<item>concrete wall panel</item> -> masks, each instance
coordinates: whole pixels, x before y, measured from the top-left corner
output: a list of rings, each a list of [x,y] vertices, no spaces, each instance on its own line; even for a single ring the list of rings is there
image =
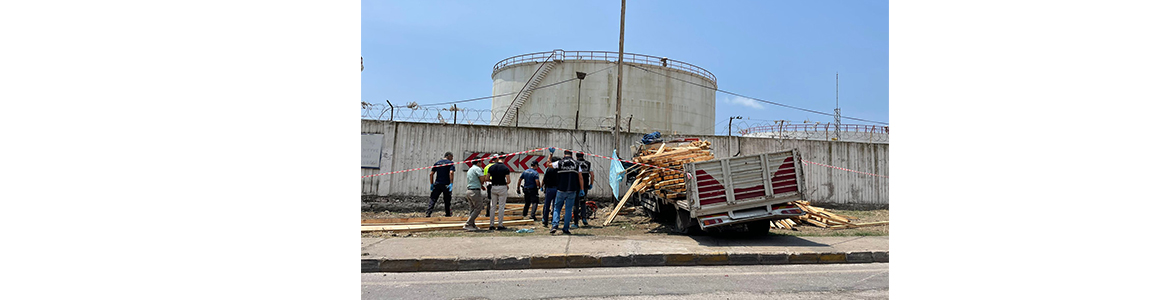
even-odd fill
[[[431,166],[447,151],[456,155],[455,161],[460,161],[464,152],[513,152],[546,147],[567,148],[605,156],[610,156],[613,143],[612,133],[604,131],[521,128],[475,125],[454,125],[362,120],[362,131],[366,133],[382,133],[385,137],[381,169],[362,169],[362,175]],[[693,135],[712,142],[712,153],[718,158],[726,158],[730,154],[751,155],[797,148],[805,160],[870,173],[888,176],[888,144],[732,137],[723,136]],[[806,198],[815,203],[884,205],[889,203],[888,178],[878,177],[843,171],[815,165],[804,165],[807,192]],[[429,196],[428,170],[415,171],[362,179],[362,195],[404,195]],[[597,179],[590,195],[612,195],[607,180],[610,165],[607,160],[591,157]],[[628,159],[631,153],[630,146],[638,143],[642,133],[620,133],[619,156]],[[462,197],[466,187],[465,176],[467,168],[461,164],[456,171],[453,197]],[[518,173],[513,173],[513,180],[518,180]],[[549,155],[545,149],[540,154]],[[555,155],[561,156],[559,149]]]

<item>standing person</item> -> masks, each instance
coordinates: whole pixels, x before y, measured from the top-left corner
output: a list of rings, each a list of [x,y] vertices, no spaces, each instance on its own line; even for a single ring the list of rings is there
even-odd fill
[[[476,161],[466,174],[467,180],[467,192],[466,197],[469,203],[470,209],[470,216],[463,229],[470,231],[477,231],[480,229],[474,223],[482,209],[483,192],[484,188],[482,182],[484,178],[481,174],[483,171],[481,167],[484,163],[481,161]]]
[[[555,163],[559,161],[561,158],[553,156],[548,164],[547,163],[544,177],[543,186],[545,194],[542,211],[543,211],[542,220],[543,225],[547,228],[549,225],[549,214],[557,193],[557,172]]]
[[[555,233],[558,227],[563,223],[562,232],[565,234],[571,234],[569,228],[572,218],[569,214],[571,214],[575,199],[578,195],[578,193],[583,184],[583,180],[580,174],[577,162],[573,160],[571,151],[565,149],[563,158],[557,162],[558,188],[553,210],[553,217],[554,225],[549,234]],[[560,213],[562,208],[564,208],[564,212]]]
[[[441,160],[435,163],[431,170],[429,177],[431,183],[430,190],[431,188],[430,202],[426,213],[426,217],[431,217],[434,208],[437,202],[439,195],[443,194],[445,214],[446,217],[451,217],[452,213],[450,208],[451,204],[451,180],[454,176],[453,158],[452,152],[446,152]]]
[[[489,167],[487,171],[492,185],[489,192],[492,194],[489,209],[492,213],[489,217],[489,229],[494,230],[506,230],[507,228],[503,226],[503,215],[507,197],[508,187],[510,183],[510,169],[504,164],[500,162],[503,156],[497,156],[496,163]]]
[[[536,170],[537,164],[536,162],[532,162],[530,166],[520,175],[520,179],[517,183],[517,194],[523,192],[524,198],[524,205],[521,216],[529,216],[534,221],[537,210],[539,194],[539,189],[541,185],[540,176]],[[532,206],[531,214],[527,213],[530,205]]]
[[[483,169],[483,173],[482,176],[485,188],[486,194],[486,198],[489,204],[484,207],[490,207],[491,196],[491,192],[492,183],[488,179],[488,169],[492,166],[497,163],[499,157],[494,155],[486,160],[487,164]],[[485,213],[490,219],[493,213],[490,209]]]
[[[572,228],[578,228],[582,222],[585,226],[589,226],[588,221],[582,213],[586,206],[585,203],[585,195],[592,187],[595,177],[591,168],[591,163],[585,160],[584,153],[578,152],[576,155],[576,160],[579,166],[579,170],[584,184],[583,188],[579,191],[579,197],[576,198],[573,210],[574,223]]]

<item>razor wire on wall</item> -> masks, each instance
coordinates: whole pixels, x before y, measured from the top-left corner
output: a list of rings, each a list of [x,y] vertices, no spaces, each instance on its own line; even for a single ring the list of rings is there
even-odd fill
[[[449,124],[482,125],[494,125],[491,109],[471,109],[452,107],[428,107],[412,104],[403,105],[377,104],[363,102],[362,113],[362,119]],[[580,118],[541,114],[521,114],[509,124],[499,125],[505,127],[566,128],[570,129],[577,128],[584,130],[612,130],[614,125],[613,117],[580,117]],[[641,132],[647,130],[654,131],[643,121],[628,115],[622,121],[621,128],[625,131]],[[496,123],[501,116],[495,116]]]
[[[732,122],[731,131],[745,137],[761,137],[785,139],[841,141],[877,143],[889,143],[889,126],[877,125],[844,124],[813,122],[806,121],[801,123],[787,121],[767,120],[737,120],[741,122]],[[726,126],[722,130],[727,130]],[[727,131],[723,131],[725,135]]]
[[[809,140],[842,141],[876,143],[889,143],[889,126],[875,125],[841,124],[804,121],[796,122],[781,120],[765,120],[737,119],[729,124],[716,120],[712,132],[716,135],[727,135],[729,131],[733,135],[748,137]],[[449,124],[484,125],[493,125],[493,118],[498,122],[500,115],[494,118],[491,109],[475,109],[459,108],[455,105],[448,107],[422,106],[413,103],[402,105],[381,104],[362,102],[362,119]],[[613,117],[583,117],[579,118],[544,114],[522,114],[510,124],[499,125],[505,127],[560,128],[588,130],[612,130],[614,125]],[[674,134],[661,128],[657,128],[642,118],[631,115],[621,118],[621,132],[647,133],[657,131]],[[680,132],[676,134],[703,134]]]

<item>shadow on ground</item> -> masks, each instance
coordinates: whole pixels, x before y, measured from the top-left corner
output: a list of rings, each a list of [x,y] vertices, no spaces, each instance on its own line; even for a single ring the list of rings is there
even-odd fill
[[[814,242],[800,237],[783,235],[769,235],[763,236],[741,235],[734,235],[729,234],[725,235],[714,235],[688,236],[699,244],[706,246],[794,246],[805,247],[830,247],[830,245]]]

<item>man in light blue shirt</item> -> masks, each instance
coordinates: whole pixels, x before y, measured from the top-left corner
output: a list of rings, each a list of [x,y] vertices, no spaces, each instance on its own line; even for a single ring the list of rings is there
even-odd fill
[[[475,231],[479,230],[475,223],[475,221],[483,207],[482,206],[483,193],[484,187],[482,183],[484,178],[483,174],[482,161],[476,161],[466,174],[467,180],[467,192],[466,196],[470,207],[470,216],[463,229],[470,231]]]

